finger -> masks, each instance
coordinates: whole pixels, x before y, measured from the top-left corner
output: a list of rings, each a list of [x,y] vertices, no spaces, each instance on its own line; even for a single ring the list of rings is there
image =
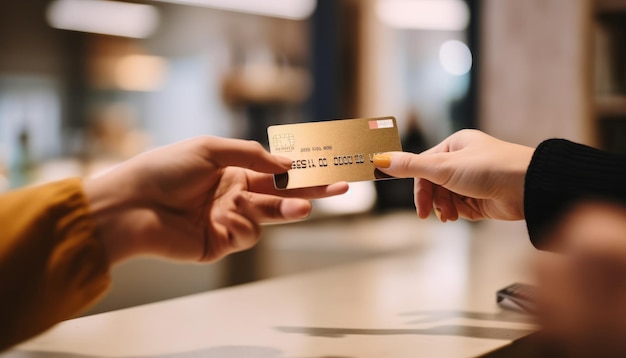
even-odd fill
[[[444,207],[445,214],[448,221],[457,221],[459,217],[458,211],[456,207],[454,197],[458,196],[447,189],[441,188],[446,191],[445,192],[446,205]]]
[[[427,218],[430,214],[432,210],[433,204],[433,185],[430,181],[423,179],[416,179],[414,185],[415,205],[418,212],[418,216],[423,219]]]
[[[348,191],[350,185],[346,182],[339,182],[324,186],[319,186],[315,187],[281,190],[274,189],[269,191],[269,194],[283,197],[292,198],[317,199],[329,197],[344,194]]]
[[[455,207],[453,200],[452,193],[448,190],[440,186],[435,186],[433,193],[433,204],[435,211],[439,213],[438,218],[443,222],[450,221],[454,221],[458,219],[458,213]]]
[[[202,262],[211,262],[222,258],[234,252],[241,251],[254,245],[260,236],[260,226],[242,215],[234,211],[228,211],[213,218],[208,218],[208,220],[220,225],[207,224],[207,231],[204,238],[205,242],[205,247],[204,252],[200,260]]]
[[[229,212],[226,218],[229,236],[229,240],[231,248],[231,253],[248,249],[254,246],[259,241],[261,229],[259,224],[244,215],[234,212]]]
[[[273,176],[257,172],[247,171],[246,175],[248,176],[249,191],[254,192],[279,196],[284,197],[295,197],[309,199],[316,199],[343,194],[350,188],[347,182],[340,182],[325,186],[320,186],[305,188],[282,190],[276,189],[274,183]]]
[[[235,166],[250,169],[256,171],[267,173],[277,174],[285,172],[291,167],[292,163],[291,159],[273,155],[266,151],[259,142],[245,140],[205,136],[192,139],[193,143],[200,146],[203,156],[209,161],[214,163],[219,167]]]
[[[378,169],[391,176],[403,178],[423,178],[435,184],[442,185],[448,182],[452,173],[443,166],[450,153],[415,154],[404,152],[389,152],[380,154],[374,156],[374,164]]]
[[[284,198],[272,195],[247,192],[242,192],[235,199],[238,212],[255,222],[262,223],[282,222],[305,219],[310,213],[312,208],[311,204],[308,200],[296,198]]]
[[[444,223],[447,221],[447,210],[443,211],[446,205],[445,200],[446,200],[445,196],[445,192],[443,192],[439,186],[435,186],[433,190],[433,203],[432,203],[435,213],[440,221]]]

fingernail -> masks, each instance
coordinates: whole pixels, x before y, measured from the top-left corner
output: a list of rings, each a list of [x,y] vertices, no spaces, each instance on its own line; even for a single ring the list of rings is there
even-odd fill
[[[442,211],[438,208],[434,208],[434,211],[438,219],[442,222],[446,222],[446,220],[442,218]]]
[[[391,165],[391,155],[389,154],[375,154],[373,158],[373,162],[376,167],[383,168],[389,168]]]

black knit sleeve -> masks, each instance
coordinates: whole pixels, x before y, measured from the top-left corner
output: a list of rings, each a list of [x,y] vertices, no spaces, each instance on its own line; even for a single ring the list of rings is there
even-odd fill
[[[615,201],[626,204],[626,156],[606,152],[562,139],[550,139],[540,144],[535,151],[527,172],[525,182],[524,205],[525,216],[531,241],[536,248],[547,249],[541,235],[547,230],[576,202],[585,199],[595,199]]]

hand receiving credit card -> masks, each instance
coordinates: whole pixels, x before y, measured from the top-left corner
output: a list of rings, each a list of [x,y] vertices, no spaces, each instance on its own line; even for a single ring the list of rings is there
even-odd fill
[[[389,176],[377,170],[373,164],[373,156],[378,153],[393,151],[402,151],[396,120],[392,117],[349,119],[294,124],[278,125],[268,127],[268,138],[271,153],[287,157],[293,160],[292,168],[286,173],[274,175],[276,189],[289,189],[325,185],[341,181],[355,182],[390,178]]]

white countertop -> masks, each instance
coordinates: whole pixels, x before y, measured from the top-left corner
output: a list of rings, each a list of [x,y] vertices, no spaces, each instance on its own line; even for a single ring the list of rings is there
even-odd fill
[[[535,327],[521,314],[503,310],[495,303],[495,291],[511,283],[533,281],[529,264],[534,252],[528,241],[523,223],[494,223],[475,225],[464,222],[442,224],[430,222],[417,243],[406,250],[325,269],[291,275],[122,310],[66,321],[43,335],[23,344],[1,357],[58,358],[140,357],[179,358],[203,357],[302,358],[459,357],[479,355],[505,345],[533,331]]]

